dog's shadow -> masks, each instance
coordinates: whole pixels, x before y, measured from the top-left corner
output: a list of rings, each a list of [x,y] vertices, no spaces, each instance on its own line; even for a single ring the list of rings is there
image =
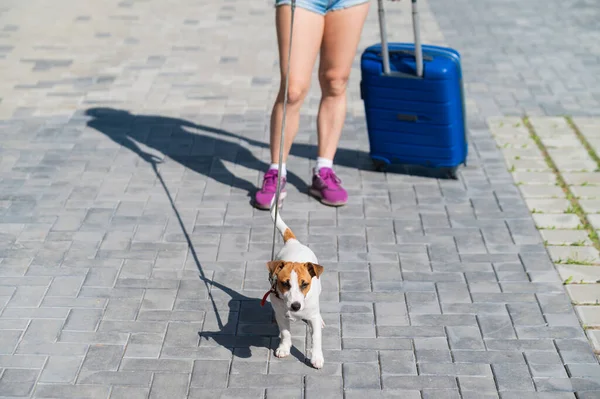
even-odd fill
[[[274,313],[270,303],[266,302],[263,308],[260,299],[246,296],[216,281],[208,279],[205,275],[191,239],[171,194],[158,166],[162,161],[160,154],[151,153],[152,149],[162,152],[187,168],[207,175],[222,183],[231,185],[239,189],[251,190],[253,186],[250,182],[235,176],[224,167],[222,161],[236,162],[250,168],[264,170],[268,165],[258,160],[248,150],[236,143],[208,135],[226,136],[229,140],[243,139],[241,137],[223,130],[195,124],[181,119],[161,117],[134,115],[126,111],[107,108],[92,108],[85,113],[93,118],[87,122],[88,126],[106,135],[117,143],[139,155],[141,159],[150,165],[162,187],[179,224],[202,280],[206,285],[213,310],[206,312],[206,317],[215,317],[216,324],[205,320],[203,330],[198,332],[200,339],[199,345],[210,346],[214,344],[219,345],[231,351],[234,357],[245,359],[253,357],[252,348],[265,348],[272,352],[279,346],[279,329],[274,319]],[[224,309],[219,310],[213,294],[219,296],[219,303],[223,298],[219,291],[227,295],[227,321],[221,320],[221,313],[225,313]],[[291,356],[306,364],[306,356],[292,345]],[[289,180],[299,188],[305,183],[292,173],[288,173]],[[204,135],[187,132],[184,128],[198,129],[205,132]],[[264,147],[266,144],[247,139],[251,144]],[[215,324],[217,329],[213,331],[204,331],[204,328],[211,328]],[[213,288],[218,289],[213,293]],[[218,155],[214,154],[217,149]]]
[[[252,348],[265,348],[273,354],[279,343],[279,329],[274,318],[274,312],[269,300],[261,307],[261,299],[246,296],[213,280],[209,282],[214,287],[219,289],[229,296],[227,318],[226,322],[217,320],[217,324],[223,324],[215,331],[199,331],[200,346],[210,346],[215,344],[228,349],[235,358],[247,359],[253,356]],[[297,348],[293,344],[290,354],[299,361],[307,364],[307,357]],[[225,311],[214,313],[218,317]],[[304,326],[306,323],[296,323]]]

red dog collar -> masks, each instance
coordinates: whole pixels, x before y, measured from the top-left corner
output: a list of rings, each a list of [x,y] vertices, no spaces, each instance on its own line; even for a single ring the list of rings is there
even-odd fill
[[[263,307],[265,305],[267,298],[270,294],[270,293],[274,291],[270,290],[267,292],[266,292],[261,301],[261,307]]]

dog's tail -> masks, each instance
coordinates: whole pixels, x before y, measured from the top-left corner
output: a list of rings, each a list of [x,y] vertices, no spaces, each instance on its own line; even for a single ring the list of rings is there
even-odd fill
[[[294,234],[281,217],[280,208],[277,213],[277,219],[275,223],[277,229],[282,235],[284,242],[286,242],[291,239],[296,239]],[[275,197],[272,201],[270,208],[270,213],[273,221],[275,221]]]

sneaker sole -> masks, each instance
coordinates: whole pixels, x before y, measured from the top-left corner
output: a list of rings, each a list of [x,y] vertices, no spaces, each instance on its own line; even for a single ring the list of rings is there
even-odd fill
[[[254,202],[254,206],[259,209],[264,210],[270,210],[270,205],[262,205],[257,203],[255,199]],[[280,193],[279,204],[279,208],[282,208],[283,206],[283,200],[286,198],[287,194],[286,192],[282,192]]]
[[[338,207],[345,205],[346,205],[347,201],[339,202],[333,202],[325,200],[322,196],[319,190],[313,189],[314,188],[309,188],[309,194],[318,199],[321,203],[329,206]]]

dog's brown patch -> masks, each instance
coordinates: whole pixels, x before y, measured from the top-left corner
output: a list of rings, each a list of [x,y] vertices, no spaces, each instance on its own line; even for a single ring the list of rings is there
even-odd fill
[[[272,261],[267,264],[271,275],[272,274],[277,275],[277,284],[279,292],[284,293],[291,289],[291,284],[292,272],[296,271],[298,285],[305,296],[310,289],[312,277],[316,276],[318,278],[322,273],[324,269],[322,266],[308,262],[308,263],[276,261]]]
[[[283,238],[284,242],[286,242],[291,239],[296,239],[296,237],[289,227],[284,231]]]

